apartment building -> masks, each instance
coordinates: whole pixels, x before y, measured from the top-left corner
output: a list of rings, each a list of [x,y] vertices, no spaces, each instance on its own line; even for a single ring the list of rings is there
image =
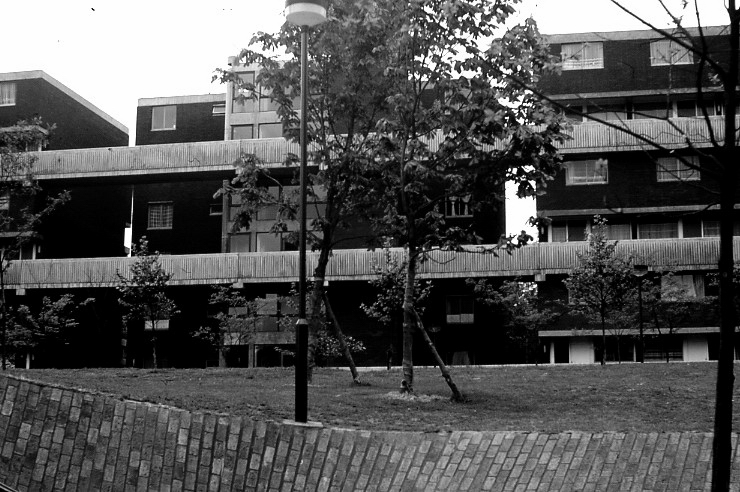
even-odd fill
[[[577,149],[564,149],[564,170],[549,184],[545,193],[537,198],[537,214],[551,218],[551,223],[540,231],[540,241],[562,243],[583,241],[595,214],[608,219],[608,238],[622,242],[640,241],[645,244],[689,242],[696,245],[695,255],[702,255],[701,247],[719,236],[718,205],[718,184],[708,171],[712,165],[712,132],[722,131],[723,92],[712,82],[710,72],[698,73],[699,61],[687,48],[663,38],[652,30],[569,34],[548,36],[551,50],[562,57],[562,72],[542,78],[541,89],[568,113],[574,126],[574,134],[591,143]],[[553,359],[574,362],[593,362],[597,333],[573,320],[568,320],[557,330],[546,331],[540,337],[552,343]],[[682,360],[704,360],[715,357],[718,340],[716,319],[691,320],[674,339],[674,355]],[[675,272],[689,291],[700,297],[714,292],[709,275],[714,266],[704,269]],[[725,26],[704,28],[704,39],[709,50],[722,62],[729,45]],[[550,289],[565,298],[564,287],[553,284]],[[740,211],[736,211],[735,235],[740,235]],[[664,265],[654,265],[655,269],[682,263],[678,257]],[[660,350],[654,346],[645,355],[660,358]],[[655,263],[648,255],[635,261],[650,264]],[[659,142],[661,149],[648,145],[647,141]]]
[[[0,74],[0,129],[12,127],[21,120],[30,121],[40,116],[44,124],[56,126],[49,139],[45,149],[52,150],[128,146],[128,128],[49,75],[39,69],[34,71],[14,72]]]

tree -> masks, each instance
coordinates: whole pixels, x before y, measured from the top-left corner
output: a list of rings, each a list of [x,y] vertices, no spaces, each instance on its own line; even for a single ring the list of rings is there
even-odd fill
[[[606,360],[606,334],[610,316],[620,314],[634,294],[635,287],[631,259],[615,252],[617,243],[608,241],[606,220],[595,215],[592,229],[588,234],[588,250],[584,253],[577,253],[578,264],[571,272],[565,281],[569,294],[569,303],[573,311],[583,314],[600,324],[602,336],[601,364],[604,365]]]
[[[343,234],[349,221],[357,218],[371,207],[367,200],[367,145],[389,96],[382,73],[384,58],[376,49],[391,35],[393,26],[385,23],[385,2],[361,0],[353,2],[334,2],[329,11],[328,21],[311,32],[308,73],[311,96],[308,101],[308,140],[311,144],[309,160],[316,166],[309,177],[309,198],[313,200],[310,243],[319,252],[308,303],[309,322],[308,375],[312,374],[319,332],[324,324],[321,312],[332,312],[324,285],[327,265],[334,247],[350,238]],[[243,50],[237,59],[245,64],[258,63],[261,68],[254,83],[243,83],[230,71],[220,71],[221,80],[234,80],[248,96],[257,99],[269,96],[276,104],[288,137],[298,139],[298,114],[292,103],[300,92],[300,30],[286,22],[277,34],[258,33],[249,43],[254,49]],[[266,185],[280,185],[268,170],[261,169],[253,156],[243,156],[239,166],[239,176],[224,191],[241,197],[240,225],[247,225],[260,207],[270,203],[278,205],[277,219],[273,231],[280,234],[287,231],[286,222],[297,218],[296,198],[281,193],[279,202],[264,189]],[[342,346],[354,381],[360,380],[349,350]],[[337,319],[332,319],[332,325],[340,342],[344,337]],[[286,60],[275,59],[273,54],[282,50],[290,56]]]
[[[34,352],[42,351],[47,348],[51,348],[63,341],[68,332],[78,326],[74,311],[95,301],[91,297],[80,303],[76,303],[73,295],[65,294],[54,300],[47,296],[43,297],[41,305],[36,312],[25,304],[18,305],[11,313],[9,322],[11,326],[8,339],[8,346],[17,354],[26,354],[26,369],[30,368],[31,357]]]
[[[120,285],[116,288],[120,295],[119,302],[126,312],[123,319],[125,328],[133,322],[143,322],[145,328],[151,328],[151,338],[153,362],[153,368],[158,369],[157,348],[157,332],[171,317],[179,312],[174,301],[167,296],[166,291],[167,284],[173,275],[165,271],[160,262],[158,252],[150,253],[148,247],[148,242],[145,236],[140,239],[138,247],[133,248],[135,257],[128,276],[115,272]]]
[[[692,293],[680,277],[670,270],[659,272],[657,278],[644,289],[644,303],[655,328],[662,341],[664,355],[666,362],[670,362],[670,342],[674,336],[686,322],[702,312],[707,306],[713,302],[713,298],[697,297],[696,293]]]
[[[526,363],[537,362],[539,343],[538,332],[555,321],[559,314],[553,306],[538,296],[537,286],[534,282],[510,281],[504,281],[500,287],[496,288],[484,279],[467,279],[466,284],[472,288],[477,301],[482,303],[501,312],[504,317],[502,324],[506,331],[507,340],[523,349]]]
[[[360,307],[368,317],[375,320],[390,331],[391,339],[387,353],[389,370],[392,363],[392,355],[398,351],[393,345],[393,333],[402,328],[404,295],[406,283],[406,261],[399,262],[397,258],[391,254],[390,250],[384,249],[384,264],[375,263],[371,267],[376,277],[368,282],[377,290],[376,298],[370,306],[363,303]],[[417,279],[414,288],[415,311],[423,314],[425,308],[424,304],[428,299],[433,285],[430,281],[422,282]]]
[[[535,183],[543,183],[559,169],[555,143],[560,137],[560,119],[529,91],[509,82],[503,73],[534,83],[541,72],[549,68],[552,60],[531,19],[522,24],[504,31],[504,23],[514,11],[514,2],[478,0],[415,0],[407,2],[381,2],[383,21],[392,34],[374,50],[383,57],[386,111],[377,123],[370,147],[369,161],[377,165],[374,183],[375,201],[383,208],[374,220],[375,231],[407,250],[402,362],[405,385],[413,392],[413,336],[415,328],[425,335],[414,307],[414,288],[418,266],[433,249],[460,250],[464,245],[480,243],[479,231],[449,222],[445,214],[448,200],[466,200],[474,212],[489,210],[499,204],[506,179],[515,182],[519,196],[533,195]],[[460,396],[444,366],[439,366],[456,400]],[[491,50],[480,49],[483,43],[491,43]],[[504,239],[502,247],[515,244]]]
[[[41,190],[34,176],[34,164],[38,158],[28,151],[42,148],[46,143],[53,126],[45,125],[39,117],[29,121],[22,120],[6,131],[0,132],[0,231],[3,235],[0,247],[0,363],[5,370],[8,353],[8,343],[13,327],[10,319],[11,311],[6,286],[6,275],[11,264],[22,256],[22,251],[37,239],[37,230],[41,222],[58,207],[69,200],[69,194],[65,192],[53,197],[48,197],[45,203],[37,205],[34,200]]]
[[[219,367],[226,367],[226,352],[231,345],[242,345],[250,343],[254,334],[258,317],[258,306],[255,300],[249,301],[242,295],[229,286],[214,286],[213,291],[209,299],[209,305],[218,310],[213,317],[215,324],[202,327],[195,332],[194,336],[205,341],[217,350],[219,358]]]

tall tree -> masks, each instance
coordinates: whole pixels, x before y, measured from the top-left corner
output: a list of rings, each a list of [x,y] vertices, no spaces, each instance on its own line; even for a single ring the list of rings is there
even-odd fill
[[[163,328],[164,323],[169,323],[169,319],[179,312],[174,301],[167,296],[166,291],[167,284],[173,275],[165,271],[160,262],[158,252],[151,253],[148,248],[148,242],[145,236],[139,240],[139,246],[134,248],[135,260],[131,266],[129,276],[116,271],[119,284],[117,288],[120,295],[119,302],[126,312],[124,316],[124,325],[127,329],[131,322],[144,322],[144,329],[151,329],[151,336],[153,367],[158,369],[157,344],[157,330]]]
[[[425,335],[414,307],[414,287],[419,263],[434,249],[461,249],[464,244],[480,243],[480,236],[474,227],[464,228],[448,221],[445,212],[448,200],[467,200],[474,213],[499,205],[505,180],[516,182],[519,196],[533,195],[535,183],[541,184],[557,171],[558,159],[554,144],[560,137],[560,119],[530,91],[508,81],[507,76],[511,74],[534,85],[541,72],[551,67],[552,60],[532,20],[506,30],[503,25],[515,10],[516,1],[462,0],[414,0],[405,2],[376,2],[383,6],[383,20],[392,34],[374,50],[384,58],[383,80],[387,88],[386,113],[377,121],[369,159],[379,167],[374,183],[380,215],[373,219],[376,230],[407,250],[406,279],[404,294],[403,347],[402,367],[406,387],[413,392],[413,336],[416,329]],[[455,399],[460,396],[444,367],[439,365]],[[503,246],[513,244],[504,239]]]
[[[386,23],[386,1],[361,0],[352,2],[335,2],[330,8],[327,22],[312,30],[310,38],[308,82],[311,93],[308,102],[308,140],[311,144],[309,160],[315,166],[308,179],[313,204],[309,214],[315,217],[310,223],[312,247],[319,252],[309,299],[309,378],[314,364],[317,336],[323,324],[321,305],[330,303],[323,286],[332,249],[349,238],[344,232],[349,220],[359,218],[370,206],[367,200],[367,146],[378,119],[387,105],[385,101],[389,94],[383,74],[385,58],[376,50],[391,36],[393,26]],[[277,104],[277,109],[289,138],[298,139],[298,112],[293,103],[300,93],[300,30],[287,22],[275,34],[259,33],[249,42],[252,49],[243,50],[237,60],[245,64],[258,64],[261,68],[254,82],[246,85],[227,70],[219,72],[222,80],[233,80],[252,98],[268,97]],[[254,191],[260,184],[276,186],[278,182],[268,171],[260,168],[252,156],[245,156],[240,164],[239,175],[226,192],[240,195],[242,204],[240,218],[242,225],[252,220],[258,208],[274,200],[274,195]],[[287,231],[286,222],[297,217],[295,202],[290,196],[280,204],[275,232]],[[359,383],[359,376],[349,351],[343,347],[354,380]],[[332,323],[340,341],[344,338],[337,320]],[[287,52],[287,57],[278,58],[274,53]],[[334,312],[328,305],[325,312]]]
[[[591,231],[587,234],[588,248],[586,252],[577,254],[578,264],[571,272],[565,281],[569,294],[569,304],[575,312],[580,312],[599,323],[602,335],[601,365],[604,365],[606,360],[606,335],[610,317],[621,313],[634,294],[636,288],[631,259],[616,252],[616,241],[608,241],[606,220],[596,215]]]
[[[6,276],[11,263],[21,258],[23,250],[32,245],[37,238],[37,230],[42,220],[69,199],[69,194],[65,192],[53,197],[49,197],[45,203],[36,204],[36,199],[41,189],[34,177],[34,167],[37,157],[30,151],[40,149],[45,146],[53,126],[45,125],[39,117],[29,121],[24,120],[0,133],[0,231],[2,235],[0,246],[0,361],[3,371],[7,365],[9,331],[13,328],[10,321],[11,312],[6,287],[7,280]]]

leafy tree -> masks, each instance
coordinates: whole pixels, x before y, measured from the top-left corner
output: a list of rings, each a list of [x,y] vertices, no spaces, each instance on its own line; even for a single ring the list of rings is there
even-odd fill
[[[79,308],[85,306],[95,300],[89,298],[81,303],[75,302],[74,296],[70,294],[65,294],[54,300],[46,296],[42,299],[42,303],[37,312],[25,304],[18,305],[12,312],[10,321],[11,327],[8,339],[8,346],[17,354],[26,354],[26,368],[30,367],[31,355],[35,352],[42,351],[46,348],[51,348],[63,341],[68,332],[78,326],[75,311]]]
[[[506,331],[507,339],[515,345],[521,347],[524,351],[526,363],[537,362],[539,342],[538,332],[555,321],[559,314],[555,306],[539,297],[536,284],[531,282],[513,281],[505,281],[498,289],[484,279],[467,279],[466,283],[473,289],[476,300],[503,313],[505,318],[502,323]]]
[[[387,248],[384,252],[384,264],[374,263],[371,267],[376,277],[368,282],[377,290],[376,298],[371,305],[361,304],[361,308],[369,318],[374,319],[389,330],[391,334],[402,328],[404,294],[406,282],[406,261],[400,262]],[[429,297],[433,284],[429,281],[423,282],[417,279],[414,288],[414,298],[416,311],[423,314],[425,308],[424,304]],[[392,354],[397,352],[391,341],[388,350],[388,366],[390,369]]]
[[[142,322],[151,327],[151,338],[153,362],[154,369],[158,368],[157,349],[157,332],[162,322],[169,319],[179,312],[174,301],[166,295],[166,286],[173,275],[164,270],[159,260],[159,252],[150,253],[147,240],[145,236],[140,239],[138,247],[132,248],[135,258],[128,276],[124,275],[119,272],[116,273],[120,286],[116,287],[120,295],[119,302],[126,312],[124,316],[124,326],[128,327],[133,322]]]
[[[14,327],[10,319],[12,315],[6,290],[6,276],[11,263],[19,259],[24,248],[32,244],[37,238],[37,230],[41,222],[58,207],[69,200],[69,194],[64,192],[54,197],[49,197],[45,203],[37,205],[35,198],[41,190],[34,176],[34,167],[37,157],[28,151],[37,150],[45,146],[53,126],[45,125],[39,117],[29,121],[21,120],[7,131],[0,132],[0,203],[4,204],[0,212],[0,231],[3,237],[0,246],[0,361],[3,371],[6,367],[10,338]]]
[[[346,233],[348,222],[360,216],[371,207],[367,199],[367,147],[380,115],[386,106],[386,98],[390,96],[383,76],[384,54],[375,50],[392,35],[395,26],[386,23],[388,1],[361,0],[352,2],[335,2],[330,8],[327,22],[312,30],[310,40],[308,76],[311,95],[308,101],[308,140],[311,145],[309,159],[316,166],[309,177],[309,199],[312,203],[309,241],[319,253],[308,303],[309,322],[308,373],[311,378],[319,332],[324,324],[322,305],[330,302],[323,285],[332,248],[349,239]],[[258,33],[250,42],[251,49],[242,50],[238,61],[248,64],[259,64],[261,69],[253,85],[235,80],[247,94],[256,99],[268,95],[277,105],[277,111],[290,138],[298,139],[299,116],[293,102],[300,94],[300,30],[287,22],[278,33]],[[244,156],[239,163],[239,175],[225,191],[241,197],[240,225],[244,226],[254,218],[257,210],[266,204],[277,204],[278,212],[273,231],[280,234],[287,232],[287,222],[297,218],[296,196],[281,193],[278,202],[264,187],[279,184],[268,170],[259,168],[253,156]],[[354,381],[360,380],[349,351],[344,350]],[[343,338],[338,320],[331,321],[339,341]],[[220,71],[221,80],[235,79],[231,71]],[[282,50],[289,58],[276,59],[273,54]]]
[[[670,362],[670,354],[669,345],[674,336],[686,322],[697,314],[702,312],[715,299],[704,297],[697,297],[695,293],[691,293],[687,287],[673,271],[667,270],[658,273],[657,278],[643,289],[644,295],[644,303],[654,326],[662,340],[663,350],[666,362]]]
[[[377,123],[371,146],[370,161],[376,164],[375,201],[383,207],[373,224],[379,235],[389,237],[408,251],[404,297],[403,350],[402,364],[405,385],[413,391],[413,334],[420,318],[414,309],[414,287],[418,265],[433,248],[460,249],[463,244],[478,243],[480,238],[475,229],[459,227],[447,220],[445,210],[448,199],[467,200],[475,212],[490,210],[502,199],[502,188],[506,180],[515,182],[520,197],[534,194],[534,183],[543,183],[559,168],[555,144],[560,136],[560,119],[530,92],[508,81],[511,74],[534,84],[540,74],[551,66],[552,60],[532,20],[506,30],[503,25],[514,10],[515,2],[479,0],[417,0],[406,2],[377,2],[383,6],[383,21],[392,34],[374,50],[383,57],[386,111]],[[461,397],[441,364],[442,374],[456,399]],[[480,48],[485,43],[491,43],[488,51]],[[502,247],[514,244],[504,239]]]
[[[230,345],[243,345],[251,342],[255,331],[258,318],[258,306],[255,300],[249,301],[240,293],[229,286],[214,286],[213,290],[208,303],[219,311],[214,315],[215,325],[204,326],[195,332],[194,336],[205,341],[218,351],[219,359],[219,367],[226,367],[225,353]]]
[[[616,241],[608,242],[606,220],[599,216],[595,216],[592,229],[588,234],[588,251],[577,254],[579,264],[571,272],[565,282],[569,292],[569,301],[572,310],[583,314],[600,324],[602,335],[601,365],[605,365],[606,355],[606,333],[610,317],[621,313],[634,294],[635,286],[631,259],[616,252]]]

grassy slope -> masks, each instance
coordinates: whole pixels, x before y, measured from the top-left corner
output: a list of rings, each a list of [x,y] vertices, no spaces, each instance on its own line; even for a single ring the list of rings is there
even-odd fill
[[[453,367],[453,379],[470,400],[462,405],[449,402],[449,392],[437,369],[416,369],[416,399],[400,398],[397,391],[402,377],[399,370],[362,373],[369,386],[354,387],[347,371],[327,369],[318,370],[309,389],[309,418],[332,426],[385,430],[511,430],[555,432],[568,430],[599,431],[712,431],[716,364],[712,363],[654,363],[612,365],[473,368]],[[81,370],[16,370],[11,372],[31,379],[119,395],[127,398],[161,403],[192,410],[210,410],[267,419],[291,419],[294,411],[294,374],[292,369],[230,369],[186,370],[85,369]],[[740,424],[736,411],[734,429]]]

